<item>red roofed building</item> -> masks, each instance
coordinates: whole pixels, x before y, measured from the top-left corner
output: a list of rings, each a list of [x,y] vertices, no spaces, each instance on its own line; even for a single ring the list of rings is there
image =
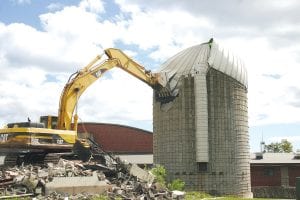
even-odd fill
[[[295,199],[295,193],[296,177],[300,177],[300,152],[296,153],[261,153],[251,154],[250,167],[251,165],[251,184],[252,190],[254,197],[261,198],[270,198],[291,199]]]
[[[111,152],[125,159],[129,162],[138,164],[142,164],[153,165],[153,134],[152,132],[137,128],[123,125],[102,123],[91,123],[87,122],[85,123],[78,123],[78,132],[81,133],[87,132],[102,148],[104,151]]]

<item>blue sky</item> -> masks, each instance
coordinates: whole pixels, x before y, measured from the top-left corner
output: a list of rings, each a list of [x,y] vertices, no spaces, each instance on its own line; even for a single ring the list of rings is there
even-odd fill
[[[0,4],[0,125],[13,121],[22,121],[28,117],[38,120],[38,116],[57,113],[59,95],[69,75],[89,62],[96,54],[100,54],[104,48],[113,47],[120,48],[147,68],[155,71],[167,59],[187,47],[208,41],[212,36],[217,43],[233,52],[243,60],[248,70],[249,78],[249,127],[251,152],[258,151],[262,135],[266,143],[275,142],[285,138],[292,142],[295,150],[300,148],[300,86],[298,76],[300,72],[300,28],[298,11],[300,7],[299,1],[291,0],[240,1],[236,0],[222,1],[205,1],[155,0],[151,1],[141,0],[62,0],[58,1],[22,0],[3,0]],[[152,92],[149,87],[116,69],[111,72],[88,89],[81,99],[79,105],[80,118],[84,121],[119,123],[152,130]]]
[[[41,30],[41,25],[39,17],[39,15],[49,11],[49,5],[54,4],[58,6],[65,6],[77,4],[80,2],[77,0],[67,0],[55,1],[47,0],[43,1],[37,0],[19,0],[3,0],[5,1],[1,1],[0,10],[0,17],[2,22],[6,24],[15,23],[22,23],[27,24]]]

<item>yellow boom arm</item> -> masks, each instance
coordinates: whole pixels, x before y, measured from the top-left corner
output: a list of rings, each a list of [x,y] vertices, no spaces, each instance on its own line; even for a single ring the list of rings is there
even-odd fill
[[[64,88],[60,98],[60,103],[58,116],[57,129],[68,130],[77,130],[77,123],[78,117],[76,111],[74,116],[74,111],[77,105],[78,100],[82,93],[93,83],[102,76],[102,74],[114,67],[118,67],[131,74],[137,78],[141,80],[150,86],[154,88],[160,88],[165,86],[165,77],[162,77],[160,74],[152,73],[134,61],[121,51],[122,50],[110,48],[105,50],[105,54],[109,57],[105,61],[101,63],[97,63],[101,58],[101,56],[98,56],[85,67],[81,70],[77,72],[72,75],[67,83]],[[72,122],[74,123],[74,128],[71,127]]]

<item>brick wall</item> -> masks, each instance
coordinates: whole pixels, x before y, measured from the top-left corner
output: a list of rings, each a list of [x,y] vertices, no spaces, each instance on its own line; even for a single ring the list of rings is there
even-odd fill
[[[289,166],[288,168],[289,184],[291,186],[295,186],[296,181],[296,177],[300,177],[300,165],[296,166]]]
[[[280,166],[268,166],[270,167],[264,166],[251,166],[251,185],[252,187],[259,186],[281,186],[281,177]]]

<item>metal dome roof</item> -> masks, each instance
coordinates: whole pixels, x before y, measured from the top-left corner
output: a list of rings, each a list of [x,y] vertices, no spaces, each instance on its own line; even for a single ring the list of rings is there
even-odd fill
[[[182,76],[193,75],[200,73],[206,73],[210,67],[222,72],[233,78],[242,84],[247,88],[247,71],[240,59],[234,56],[227,51],[221,48],[211,39],[209,42],[198,45],[193,46],[186,49],[180,52],[169,59],[160,67],[159,73],[164,73],[173,96],[175,96],[178,92],[178,85],[179,81]]]

